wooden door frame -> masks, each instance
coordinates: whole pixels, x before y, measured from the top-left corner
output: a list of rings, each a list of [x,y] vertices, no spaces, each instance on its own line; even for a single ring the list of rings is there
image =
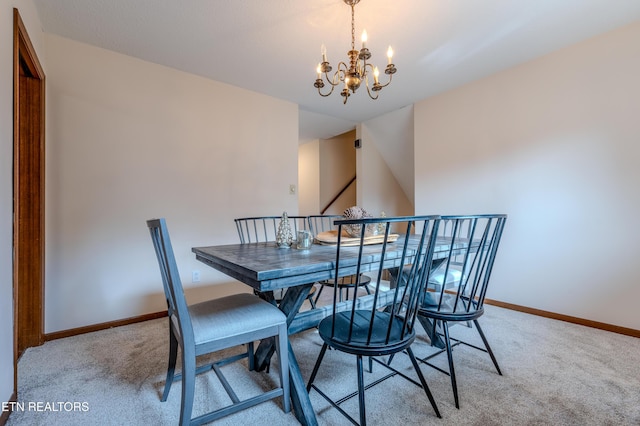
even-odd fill
[[[17,363],[20,355],[27,347],[41,345],[44,341],[44,269],[45,168],[45,76],[18,10],[14,7],[13,12],[14,35],[13,68],[14,72],[13,171],[13,260],[14,346],[14,384],[17,394]]]

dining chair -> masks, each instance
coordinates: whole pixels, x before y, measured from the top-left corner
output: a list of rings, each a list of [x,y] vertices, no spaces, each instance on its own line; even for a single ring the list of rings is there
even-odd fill
[[[161,273],[168,308],[169,326],[169,358],[165,386],[161,401],[166,401],[173,381],[182,380],[180,425],[196,425],[212,421],[275,398],[281,398],[283,411],[290,412],[288,335],[285,315],[275,306],[251,294],[236,294],[191,305],[187,305],[165,219],[161,218],[147,221]],[[274,337],[279,361],[280,387],[240,401],[224,374],[221,367],[247,357],[249,370],[253,370],[254,356],[253,341]],[[195,389],[195,375],[213,370],[231,400],[231,404],[191,419]],[[200,366],[195,365],[197,357],[242,345],[247,349],[242,353]],[[178,346],[181,351],[182,374],[175,374]]]
[[[282,216],[258,216],[254,217],[244,217],[234,219],[240,241],[240,244],[262,242],[272,242],[276,241],[277,232]],[[307,216],[288,216],[288,218],[294,239],[298,231],[309,230],[309,224]],[[317,288],[313,285],[306,299],[310,304],[312,309],[316,308],[314,297]],[[284,295],[283,290],[277,290],[276,292],[272,292],[275,303],[280,303]],[[269,298],[272,296],[264,296]]]
[[[343,415],[354,424],[366,425],[365,390],[382,381],[378,380],[365,385],[363,365],[363,357],[369,357],[387,368],[387,364],[374,358],[406,351],[419,379],[419,384],[425,392],[437,417],[442,417],[410,346],[415,338],[415,320],[431,269],[437,228],[439,221],[439,216],[416,216],[411,217],[351,219],[337,220],[338,231],[348,225],[360,225],[361,233],[358,246],[341,246],[341,233],[339,232],[336,247],[334,277],[349,275],[360,277],[362,273],[367,272],[377,275],[379,283],[384,269],[410,264],[410,268],[406,268],[403,283],[389,290],[391,303],[382,303],[382,291],[380,286],[376,287],[371,304],[365,307],[357,297],[345,302],[338,302],[338,287],[333,287],[333,308],[330,315],[319,322],[318,332],[323,344],[307,385],[307,391],[315,390]],[[339,405],[350,397],[334,399],[316,385],[315,380],[328,348],[348,354],[355,355],[358,391],[350,396],[358,395],[359,409],[359,423]],[[380,225],[384,230],[382,242],[378,244],[367,244],[367,229],[370,224]],[[416,225],[422,230],[420,234],[414,234]],[[393,234],[399,239],[391,243]],[[392,392],[401,392],[402,389],[395,388]],[[398,374],[395,370],[388,377]],[[341,373],[333,372],[336,377]]]
[[[438,351],[420,359],[424,363],[450,376],[454,397],[455,406],[459,409],[459,400],[452,349],[462,344],[488,353],[499,375],[503,375],[478,320],[484,313],[484,303],[496,255],[507,217],[502,214],[488,215],[442,216],[437,241],[448,245],[449,251],[445,261],[437,267],[428,284],[428,289],[418,312],[419,318],[427,321],[421,321],[432,343],[437,339],[444,339],[444,346]],[[474,324],[485,348],[451,337],[450,326],[458,323]],[[448,364],[448,371],[434,365],[429,360],[443,352],[447,352]]]
[[[259,242],[271,242],[276,241],[277,232],[282,216],[258,216],[254,217],[243,217],[234,219],[240,240],[240,244]],[[294,240],[298,231],[304,230],[308,230],[308,223],[307,216],[288,216],[289,221]]]
[[[343,301],[343,294],[345,294],[348,300],[350,290],[353,290],[353,298],[357,296],[358,289],[363,288],[369,296],[371,293],[369,286],[371,282],[371,278],[366,275],[361,275],[358,281],[355,276],[340,277],[337,281],[337,286],[339,290],[339,301]],[[345,217],[340,215],[310,215],[308,218],[308,225],[311,232],[315,236],[322,232],[337,231],[336,220],[345,219]],[[320,286],[315,297],[315,303],[316,305],[325,287],[332,287],[336,286],[336,279],[330,279],[328,280],[322,280],[318,282]]]

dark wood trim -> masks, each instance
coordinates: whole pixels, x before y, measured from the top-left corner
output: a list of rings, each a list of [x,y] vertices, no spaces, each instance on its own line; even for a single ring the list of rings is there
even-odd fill
[[[13,126],[13,148],[14,156],[13,185],[14,212],[13,227],[13,290],[14,316],[13,320],[14,338],[14,391],[17,396],[17,365],[19,356],[25,348],[43,343],[44,327],[44,259],[45,153],[45,75],[17,8],[13,8],[13,99],[14,103]]]
[[[167,316],[167,311],[157,312],[118,320],[71,329],[51,333],[47,333],[44,337],[45,341],[49,341],[97,331],[141,322],[161,318]]]
[[[4,426],[7,422],[12,411],[2,411],[0,415],[0,426]],[[12,403],[13,401],[13,403],[17,402],[17,399],[15,391],[14,392],[11,396],[7,402]]]
[[[484,299],[486,304],[543,317],[572,323],[634,337],[640,337],[640,330],[632,329],[599,322],[578,318],[537,309],[488,299]],[[61,338],[69,337],[82,334],[146,321],[166,317],[168,311],[161,311],[159,312],[151,313],[119,320],[66,330],[45,334],[45,341],[49,341]]]
[[[567,322],[607,331],[630,336],[640,338],[640,330],[633,329],[609,324],[585,319],[561,314],[523,306],[487,299],[485,299],[485,303],[496,306],[512,310],[548,318]]]
[[[45,79],[45,74],[36,54],[36,53],[17,8],[13,8],[14,22],[14,60],[19,56],[15,49],[17,46],[18,41],[25,44],[23,47],[26,54],[24,58],[27,63],[28,67],[34,71],[34,77],[41,79]]]

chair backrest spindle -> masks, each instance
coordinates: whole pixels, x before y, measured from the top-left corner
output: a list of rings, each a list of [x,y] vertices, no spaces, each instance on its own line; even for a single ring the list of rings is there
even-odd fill
[[[234,219],[241,244],[260,242],[269,242],[276,241],[277,232],[282,216],[260,216],[258,217],[246,217]],[[298,230],[305,230],[309,228],[307,216],[288,216],[288,220],[295,240]]]
[[[338,215],[311,215],[306,218],[308,218],[309,230],[315,235],[316,235],[322,232],[325,232],[338,229],[334,222],[335,220],[344,219],[344,216]]]

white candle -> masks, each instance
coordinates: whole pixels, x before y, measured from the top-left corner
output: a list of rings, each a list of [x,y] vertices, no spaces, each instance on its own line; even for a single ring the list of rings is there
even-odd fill
[[[392,64],[393,51],[390,45],[387,52],[388,60],[388,64]]]
[[[362,48],[366,48],[366,44],[368,37],[367,39],[367,34],[366,30],[363,30],[361,38],[362,42]]]
[[[321,51],[323,62],[326,62],[326,48],[324,44],[322,44],[321,47]]]

